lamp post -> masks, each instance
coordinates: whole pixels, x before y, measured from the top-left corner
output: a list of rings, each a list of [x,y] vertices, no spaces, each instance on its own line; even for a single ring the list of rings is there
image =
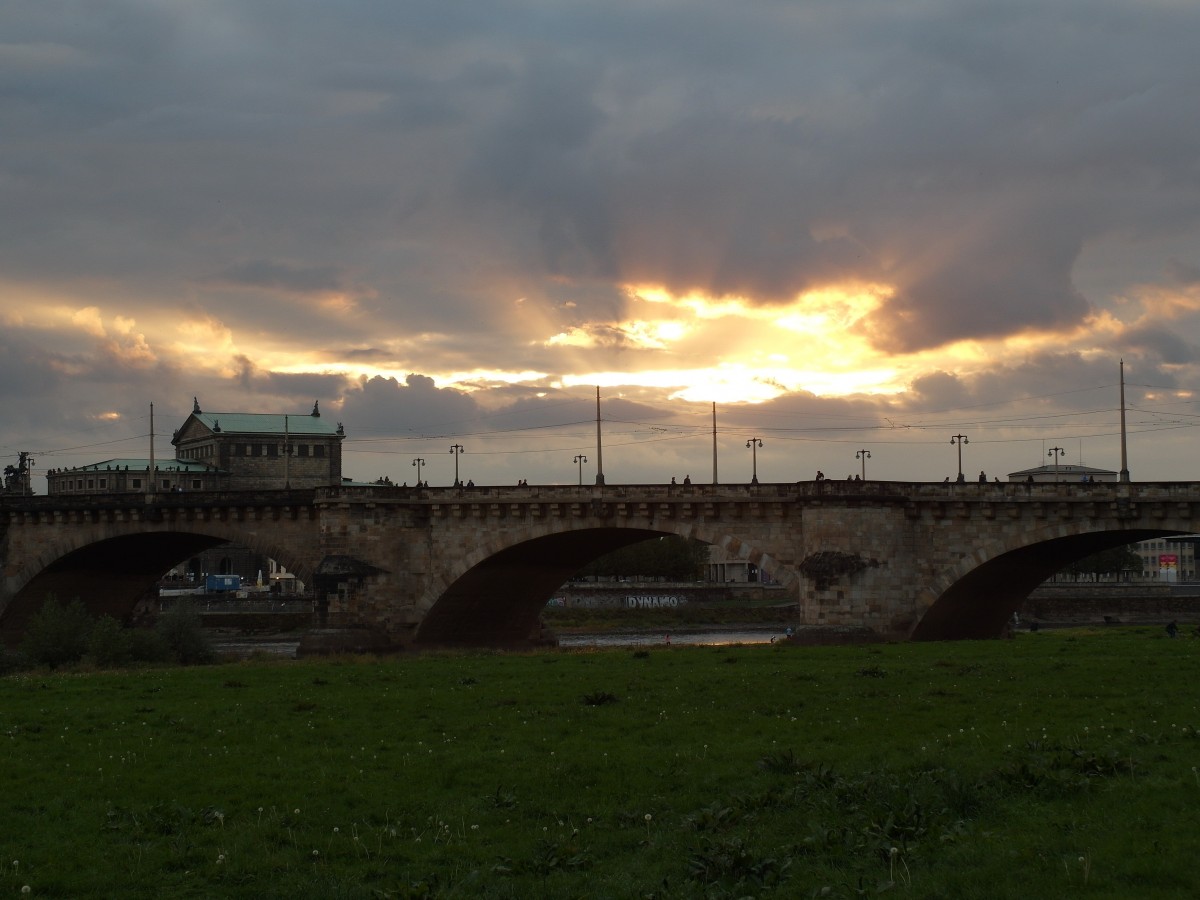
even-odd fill
[[[958,444],[958,471],[956,480],[960,482],[964,480],[962,469],[962,446],[969,443],[967,436],[961,434],[957,434],[951,438],[952,445]]]
[[[862,461],[861,465],[862,469],[862,480],[866,481],[865,470],[865,461],[871,457],[870,451],[866,449],[861,449],[856,452],[856,459],[861,459]]]
[[[455,466],[454,483],[454,487],[460,487],[461,485],[459,474],[459,456],[464,450],[463,445],[455,443],[457,444],[452,445],[449,451],[450,453],[454,454]]]
[[[417,468],[417,482],[416,487],[421,487],[422,483],[421,469],[425,462],[424,458],[414,458],[411,464]]]
[[[757,449],[763,446],[763,442],[760,438],[754,437],[746,442],[746,447],[752,449],[752,477],[751,484],[758,484],[757,473],[757,466],[756,459]]]
[[[1065,452],[1062,447],[1055,447],[1049,448],[1048,456],[1054,456],[1055,481],[1059,481],[1059,456]]]
[[[579,480],[578,482],[581,487],[582,483],[582,465],[588,461],[585,455],[580,454],[573,457],[573,462],[578,465],[579,475]]]

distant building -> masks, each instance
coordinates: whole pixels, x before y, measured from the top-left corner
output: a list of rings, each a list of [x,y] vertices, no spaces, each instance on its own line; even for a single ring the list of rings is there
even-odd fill
[[[195,400],[193,411],[173,436],[174,458],[154,461],[152,472],[150,459],[113,459],[83,466],[47,471],[48,495],[300,488],[341,485],[342,478],[341,443],[345,436],[342,424],[333,425],[322,419],[316,402],[309,415],[203,412]]]
[[[342,482],[341,443],[345,435],[341,424],[333,425],[322,419],[316,402],[310,414],[300,416],[271,414],[202,412],[195,402],[193,412],[172,438],[178,460],[195,461],[214,466],[227,475],[227,488],[234,490],[336,486]]]
[[[1200,540],[1200,535],[1177,535],[1148,539],[1129,546],[1142,560],[1142,574],[1144,578],[1166,582],[1193,581],[1197,578],[1196,559],[1196,545]]]
[[[1119,482],[1119,472],[1074,464],[1061,463],[1057,465],[1045,465],[1008,474],[1009,482],[1081,482],[1087,480],[1095,482]]]
[[[50,469],[47,473],[48,494],[52,496],[88,494],[145,493],[150,491],[151,474],[148,459],[125,459],[121,458],[65,469]],[[166,459],[155,463],[153,474],[153,491],[158,492],[173,492],[187,490],[217,490],[225,487],[224,473],[204,463],[174,459]]]

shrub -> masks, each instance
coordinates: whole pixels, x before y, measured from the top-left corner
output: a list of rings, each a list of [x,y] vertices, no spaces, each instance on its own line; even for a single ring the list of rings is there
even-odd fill
[[[88,649],[88,642],[94,623],[82,602],[78,598],[67,604],[60,603],[54,595],[50,595],[40,610],[31,617],[22,645],[23,650],[33,664],[53,668],[79,661]]]
[[[127,631],[127,635],[130,642],[132,660],[150,663],[160,663],[169,661],[171,657],[171,650],[163,636],[155,630],[144,628],[134,628]]]
[[[164,642],[171,658],[184,665],[211,663],[215,661],[217,654],[210,641],[203,632],[198,614],[187,604],[177,604],[158,618],[155,630]]]
[[[0,646],[0,676],[24,670],[30,667],[31,663],[27,655],[22,650],[12,650],[6,647]]]
[[[94,623],[87,644],[87,655],[97,667],[115,667],[125,665],[133,660],[132,641],[128,631],[118,622],[110,616],[103,616]]]

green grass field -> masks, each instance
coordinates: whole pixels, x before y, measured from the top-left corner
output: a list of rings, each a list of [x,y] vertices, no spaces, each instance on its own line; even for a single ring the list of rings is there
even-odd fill
[[[780,645],[272,662],[112,673],[24,674],[0,680],[0,737],[4,742],[0,827],[0,893],[46,897],[612,897],[1028,897],[1189,898],[1200,894],[1200,640],[1168,637],[1158,628],[1028,633],[1007,641],[813,648]]]

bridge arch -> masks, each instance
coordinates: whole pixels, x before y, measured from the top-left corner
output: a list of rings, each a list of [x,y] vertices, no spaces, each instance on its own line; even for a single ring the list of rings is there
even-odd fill
[[[0,599],[0,633],[10,642],[23,632],[27,621],[53,595],[66,602],[78,598],[94,614],[128,620],[139,602],[151,595],[159,578],[174,565],[202,551],[228,543],[239,544],[278,561],[305,581],[311,578],[310,564],[283,544],[233,523],[195,523],[185,528],[167,526],[148,531],[137,527],[58,530],[34,552],[24,554],[23,565],[5,577],[5,589]]]
[[[929,581],[917,597],[915,626],[911,633],[912,640],[936,640],[992,638],[1002,633],[1013,614],[1036,587],[1072,562],[1103,551],[1157,537],[1195,533],[1196,523],[1189,522],[1152,528],[1143,526],[1120,529],[1095,528],[1087,531],[1068,524],[1047,525],[1027,533],[1010,533],[991,538]]]
[[[630,519],[619,525],[576,524],[565,527],[563,522],[537,523],[497,532],[451,559],[442,559],[441,575],[431,580],[415,607],[421,622],[413,640],[421,644],[509,645],[522,643],[536,630],[541,610],[568,579],[593,560],[617,549],[659,536],[677,536],[727,548],[734,556],[750,560],[786,587],[795,589],[799,575],[776,561],[766,548],[724,531],[715,531],[695,523],[682,523],[671,520]]]

